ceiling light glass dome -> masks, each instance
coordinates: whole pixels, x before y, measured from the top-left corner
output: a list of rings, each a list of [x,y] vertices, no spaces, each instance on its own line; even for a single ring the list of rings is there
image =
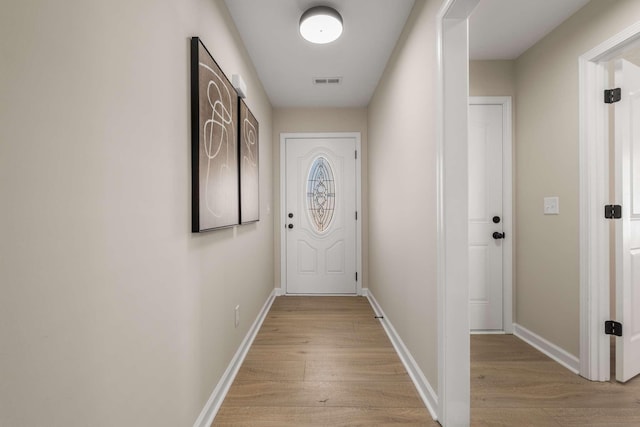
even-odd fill
[[[324,44],[332,42],[339,38],[343,30],[343,23],[341,15],[335,9],[325,6],[317,6],[307,10],[301,17],[300,22],[300,33],[304,39],[317,44]]]

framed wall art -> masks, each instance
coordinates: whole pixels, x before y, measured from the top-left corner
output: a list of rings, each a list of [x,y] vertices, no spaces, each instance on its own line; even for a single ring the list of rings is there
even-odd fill
[[[243,100],[239,97],[239,134],[240,138],[239,149],[240,196],[240,221],[242,224],[259,221],[260,208],[259,199],[259,124]]]
[[[239,215],[238,142],[238,99],[237,94],[231,83],[198,37],[192,37],[191,42],[191,105],[192,127],[192,232],[199,232],[237,225],[240,219]]]

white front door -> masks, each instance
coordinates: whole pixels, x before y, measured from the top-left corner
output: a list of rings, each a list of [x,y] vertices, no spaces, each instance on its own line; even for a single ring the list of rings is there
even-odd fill
[[[623,326],[622,337],[616,338],[616,379],[624,383],[640,373],[640,67],[624,60],[617,60],[615,73],[616,87],[621,88],[622,99],[615,106],[615,143],[616,169],[615,183],[616,201],[622,205],[622,218],[616,222],[616,316]]]
[[[330,137],[310,138],[285,138],[286,178],[285,202],[286,264],[286,292],[290,294],[353,294],[357,293],[356,243],[356,139],[352,137]]]
[[[475,103],[471,97],[469,108],[469,144],[468,148],[469,210],[469,289],[470,329],[474,331],[503,331],[505,326],[503,320],[503,248],[505,239],[510,239],[511,235],[505,235],[504,223],[506,210],[503,206],[503,180],[504,110],[505,106],[501,104]]]

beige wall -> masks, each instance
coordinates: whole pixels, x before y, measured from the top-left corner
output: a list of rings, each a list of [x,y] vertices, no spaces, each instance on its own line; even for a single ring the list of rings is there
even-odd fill
[[[0,197],[0,426],[187,426],[192,425],[273,287],[273,218],[265,208],[272,203],[272,114],[270,105],[222,0],[168,0],[163,2],[38,0],[5,3],[0,19]],[[227,75],[242,73],[249,90],[248,104],[260,123],[261,221],[257,224],[196,235],[190,233],[190,154],[189,37],[199,34]],[[234,329],[234,305],[241,305],[241,326]]]
[[[437,389],[437,312],[436,275],[436,122],[435,98],[437,74],[436,49],[436,14],[442,2],[418,0],[369,106],[368,122],[369,126],[369,288],[380,304],[432,386]]]
[[[511,60],[487,60],[477,61],[469,61],[469,92],[470,96],[510,96],[514,97],[516,93],[515,82],[515,61]]]
[[[579,234],[578,119],[578,57],[585,52],[634,23],[640,15],[640,3],[636,0],[594,0],[516,60],[517,162],[516,166],[517,246],[517,292],[516,303],[517,322],[574,355],[579,355]],[[560,216],[546,216],[541,213],[544,196],[560,196]]]
[[[361,213],[363,234],[362,239],[362,261],[363,271],[361,275],[363,287],[367,287],[368,279],[368,216],[367,145],[367,108],[280,108],[273,111],[273,143],[274,173],[273,177],[274,187],[274,209],[275,256],[276,260],[274,281],[278,287],[281,283],[280,258],[281,245],[280,238],[280,171],[280,133],[321,132],[361,132],[361,162],[362,206],[363,212]]]

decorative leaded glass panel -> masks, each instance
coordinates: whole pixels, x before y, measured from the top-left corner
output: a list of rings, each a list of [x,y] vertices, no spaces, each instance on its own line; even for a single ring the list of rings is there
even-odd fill
[[[333,218],[336,198],[335,191],[335,183],[333,171],[328,161],[325,157],[320,156],[312,162],[308,176],[307,189],[307,209],[313,226],[317,232],[321,233],[327,230]]]

